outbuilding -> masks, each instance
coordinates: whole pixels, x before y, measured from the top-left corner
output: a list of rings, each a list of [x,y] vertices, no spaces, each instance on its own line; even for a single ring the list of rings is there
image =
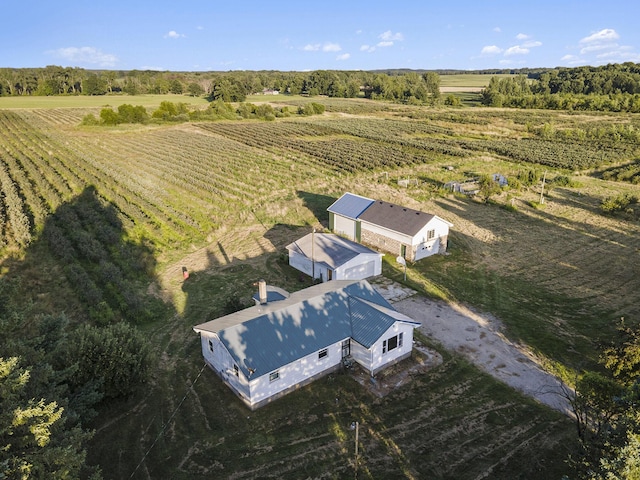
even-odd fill
[[[365,246],[334,234],[312,232],[287,246],[289,263],[290,265],[313,278],[323,281],[334,280],[358,280],[381,274],[383,254],[375,251]]]
[[[436,215],[387,202],[371,199],[350,193],[345,193],[328,208],[329,216],[329,227],[333,232],[342,234],[355,241],[372,247],[379,251],[386,252],[402,257],[409,261],[416,261],[435,254],[444,254],[447,250],[449,229],[454,225]]]

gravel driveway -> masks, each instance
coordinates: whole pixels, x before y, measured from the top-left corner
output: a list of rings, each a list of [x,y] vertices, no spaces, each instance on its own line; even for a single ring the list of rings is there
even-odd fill
[[[508,340],[501,332],[502,326],[499,320],[485,314],[481,315],[462,305],[428,299],[405,287],[382,277],[378,277],[371,282],[375,288],[400,312],[421,323],[420,331],[449,350],[457,352],[494,377],[542,403],[568,415],[572,416],[569,402],[563,394],[563,387],[559,379],[543,370],[539,362],[526,346],[515,344]]]

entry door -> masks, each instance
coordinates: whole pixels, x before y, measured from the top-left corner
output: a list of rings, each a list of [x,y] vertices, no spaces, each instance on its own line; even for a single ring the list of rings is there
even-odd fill
[[[345,358],[349,356],[350,354],[350,339],[348,339],[342,342],[342,358]]]

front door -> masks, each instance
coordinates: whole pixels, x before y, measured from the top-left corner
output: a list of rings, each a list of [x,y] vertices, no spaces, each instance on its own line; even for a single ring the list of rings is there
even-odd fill
[[[342,357],[343,359],[349,356],[350,356],[350,339],[348,339],[342,342]]]

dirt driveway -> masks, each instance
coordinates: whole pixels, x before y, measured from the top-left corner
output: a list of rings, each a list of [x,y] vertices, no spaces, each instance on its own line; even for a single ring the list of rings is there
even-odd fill
[[[420,328],[423,333],[449,350],[457,352],[494,377],[542,403],[566,414],[572,416],[568,400],[562,394],[562,386],[559,379],[543,370],[535,357],[525,346],[512,343],[501,332],[502,326],[499,320],[485,314],[481,315],[462,305],[430,300],[403,286],[379,276],[372,283],[375,287],[397,310],[422,324]]]

